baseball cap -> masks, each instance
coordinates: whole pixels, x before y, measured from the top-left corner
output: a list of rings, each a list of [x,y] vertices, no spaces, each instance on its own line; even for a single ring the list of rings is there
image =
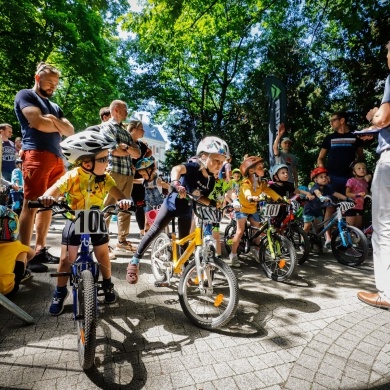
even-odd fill
[[[291,142],[292,144],[292,140],[288,137],[283,137],[281,141],[282,142]]]

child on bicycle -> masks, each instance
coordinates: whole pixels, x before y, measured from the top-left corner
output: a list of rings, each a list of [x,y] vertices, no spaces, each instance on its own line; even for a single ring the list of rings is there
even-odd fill
[[[10,209],[2,205],[0,207],[0,289],[0,293],[9,298],[13,296],[19,289],[19,284],[23,281],[31,277],[31,271],[26,268],[26,263],[34,257],[35,251],[28,246],[22,244],[18,239],[18,217],[16,213]]]
[[[310,189],[311,194],[315,195],[314,199],[307,202],[304,207],[303,220],[304,218],[304,229],[306,232],[310,232],[313,221],[315,225],[323,221],[323,210],[326,205],[332,196],[342,200],[348,200],[349,198],[342,194],[334,191],[328,184],[329,182],[328,171],[322,167],[318,167],[313,169],[310,175],[310,180],[315,183]],[[326,240],[325,247],[329,249],[330,242]]]
[[[172,168],[171,173],[171,185],[174,190],[165,199],[153,224],[141,241],[133,257],[130,261],[127,268],[126,279],[128,283],[133,284],[138,282],[139,263],[151,243],[173,218],[178,217],[178,229],[179,237],[186,237],[190,232],[193,215],[193,207],[186,197],[187,192],[197,197],[203,197],[207,198],[214,188],[215,182],[215,177],[225,160],[230,157],[229,148],[225,141],[217,137],[210,136],[201,140],[197,148],[197,158],[192,158],[186,163],[178,165]],[[214,202],[205,199],[205,204],[215,204]]]
[[[232,193],[233,203],[237,225],[237,229],[232,241],[232,249],[229,258],[231,267],[240,267],[240,263],[237,256],[237,251],[240,241],[245,229],[246,220],[249,219],[252,226],[260,227],[260,218],[257,209],[257,203],[261,198],[263,192],[274,200],[277,200],[281,198],[276,192],[269,188],[267,182],[262,179],[265,174],[263,158],[255,156],[250,156],[244,160],[240,167],[240,171],[244,178],[241,184],[238,198]],[[250,251],[257,261],[259,259],[258,248],[253,247]]]
[[[296,188],[293,183],[289,181],[289,175],[288,166],[284,164],[275,164],[270,170],[270,177],[272,182],[268,186],[282,197],[291,198],[294,194],[306,196],[309,200],[312,200],[316,197],[308,191],[302,189]]]
[[[353,199],[355,203],[355,207],[345,212],[346,220],[350,226],[354,226],[361,229],[363,224],[364,202],[364,198],[368,191],[367,172],[366,163],[359,161],[355,161],[351,163],[351,167],[354,177],[349,179],[346,184],[346,196]]]
[[[99,133],[92,131],[84,131],[68,137],[60,144],[64,154],[68,161],[75,167],[66,173],[38,199],[45,207],[49,207],[55,199],[65,193],[70,209],[77,210],[88,210],[95,206],[102,208],[104,200],[107,194],[112,195],[117,201],[118,206],[126,211],[131,205],[132,201],[125,199],[125,195],[119,190],[111,176],[106,171],[108,160],[108,149],[115,148],[116,144],[115,140],[108,140]],[[104,292],[104,302],[110,304],[116,302],[116,297],[111,279],[111,265],[109,257],[108,234],[91,234],[91,240],[95,256],[100,265],[103,278],[102,288]],[[58,266],[57,272],[69,272],[71,264],[76,260],[81,236],[76,234],[74,222],[67,220],[62,235],[60,262]],[[64,303],[68,294],[67,286],[68,276],[57,277],[57,284],[49,311],[51,315],[57,316],[61,314],[64,308]]]

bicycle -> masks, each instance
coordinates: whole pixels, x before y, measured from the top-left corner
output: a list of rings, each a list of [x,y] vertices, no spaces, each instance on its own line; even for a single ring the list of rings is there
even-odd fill
[[[302,208],[300,203],[297,199],[297,197],[293,197],[295,198],[290,199],[290,204],[286,204],[286,214],[283,220],[282,220],[278,229],[279,233],[287,237],[292,243],[294,247],[296,254],[296,260],[299,265],[303,264],[308,258],[310,253],[310,241],[308,236],[303,229],[297,216]]]
[[[105,294],[98,291],[102,289],[101,282],[98,281],[99,275],[99,263],[94,260],[90,251],[90,235],[107,233],[108,231],[104,218],[105,213],[113,215],[119,212],[130,212],[117,208],[117,205],[108,205],[102,210],[94,208],[90,210],[72,210],[64,200],[56,201],[49,207],[45,207],[38,201],[28,201],[28,208],[39,208],[38,212],[51,210],[53,215],[61,214],[66,218],[72,221],[76,224],[75,230],[76,234],[81,234],[81,245],[80,250],[75,261],[71,266],[71,272],[56,272],[49,275],[53,277],[70,276],[69,282],[72,287],[73,303],[73,318],[76,324],[77,330],[77,340],[80,366],[85,370],[90,369],[94,364],[96,345],[97,311],[97,297]]]
[[[312,247],[318,247],[318,251],[322,253],[322,237],[325,232],[336,226],[338,227],[331,233],[331,247],[333,254],[341,264],[349,266],[357,266],[363,263],[367,257],[368,253],[368,245],[367,240],[363,232],[359,229],[353,226],[348,225],[343,214],[346,211],[356,206],[353,202],[343,201],[336,204],[329,199],[329,204],[336,207],[336,212],[328,219],[316,225],[312,224],[311,230],[309,233],[309,237]]]
[[[279,233],[274,223],[274,218],[279,215],[280,209],[283,205],[279,203],[273,203],[267,202],[263,208],[262,216],[263,222],[260,227],[252,226],[248,220],[247,220],[243,236],[241,238],[237,252],[238,257],[242,253],[246,254],[250,251],[250,247],[256,245],[256,241],[260,236],[259,251],[259,261],[267,277],[276,281],[285,281],[293,274],[296,263],[296,254],[295,249],[291,241],[287,238]],[[226,228],[224,235],[224,240],[226,251],[230,254],[234,236],[237,228],[236,221],[232,220]]]
[[[163,232],[158,235],[152,244],[151,257],[151,267],[155,280],[155,287],[167,287],[171,285],[173,275],[180,277],[178,287],[179,301],[183,312],[192,323],[199,327],[210,330],[223,327],[233,318],[239,302],[238,282],[236,276],[229,266],[220,259],[216,258],[215,243],[211,236],[203,237],[203,222],[219,222],[222,217],[222,211],[212,206],[206,206],[187,193],[188,198],[194,203],[194,212],[197,217],[195,230],[184,238],[177,239],[175,232],[168,234]],[[189,244],[183,253],[179,254],[179,247],[187,243]],[[195,259],[190,259],[193,254]]]

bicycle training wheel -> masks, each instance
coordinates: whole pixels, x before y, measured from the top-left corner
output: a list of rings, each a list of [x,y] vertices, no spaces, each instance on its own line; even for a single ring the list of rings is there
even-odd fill
[[[81,277],[79,281],[77,292],[77,320],[78,344],[79,360],[81,367],[85,370],[91,368],[94,364],[96,345],[97,310],[97,302],[96,289],[93,274],[88,270],[81,271]]]
[[[231,253],[231,250],[233,242],[233,238],[236,232],[236,225],[234,222],[230,222],[226,227],[225,229],[224,236],[224,243],[226,251],[228,255]]]
[[[151,266],[152,272],[154,277],[157,282],[163,282],[167,280],[166,267],[163,263],[166,262],[171,262],[172,258],[172,250],[170,246],[167,246],[165,249],[161,250],[163,246],[171,242],[170,239],[166,233],[160,233],[156,238],[153,243],[151,251]],[[172,275],[172,268],[171,270],[171,277]]]
[[[309,238],[307,234],[300,226],[295,224],[290,224],[287,229],[285,235],[292,243],[294,247],[296,254],[296,259],[298,264],[302,264],[308,259],[310,251],[310,246],[311,246]]]
[[[369,249],[367,239],[363,232],[359,229],[353,226],[344,226],[343,231],[344,237],[348,245],[347,247],[343,246],[343,243],[338,229],[333,232],[331,240],[331,245],[332,251],[337,260],[342,264],[349,266],[357,266],[363,263],[366,258],[367,258]]]
[[[214,257],[209,259],[207,263],[202,265],[202,277],[204,284],[204,290],[200,291],[196,265],[194,261],[186,266],[180,279],[178,290],[180,304],[184,313],[191,322],[198,327],[210,330],[223,327],[233,318],[239,302],[238,283],[236,276],[229,266],[222,261]]]
[[[278,234],[272,234],[272,246],[275,256],[272,257],[271,244],[266,236],[260,243],[260,262],[268,278],[277,281],[284,281],[292,275],[296,264],[296,253],[293,244],[285,237]]]

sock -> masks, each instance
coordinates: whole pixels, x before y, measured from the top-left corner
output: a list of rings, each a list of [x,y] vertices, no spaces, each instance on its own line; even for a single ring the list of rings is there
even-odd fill
[[[65,293],[67,291],[67,287],[66,286],[62,287],[59,287],[57,284],[56,291],[59,293]]]
[[[130,264],[132,264],[139,265],[140,259],[139,259],[135,257],[133,257],[130,262]]]
[[[112,284],[111,280],[111,276],[110,278],[106,279],[103,278],[102,285],[110,285]]]

